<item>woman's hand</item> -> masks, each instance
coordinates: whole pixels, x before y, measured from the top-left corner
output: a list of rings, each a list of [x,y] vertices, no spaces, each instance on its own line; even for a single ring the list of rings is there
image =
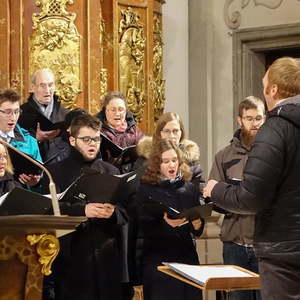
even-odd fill
[[[111,204],[107,203],[90,203],[85,206],[85,215],[89,218],[103,218],[107,219],[111,217],[114,212],[115,208],[115,206]]]
[[[28,186],[33,186],[37,185],[40,180],[41,176],[39,175],[30,175],[23,174],[19,175],[19,178],[18,178],[21,183]]]
[[[176,219],[171,219],[167,217],[167,213],[164,213],[164,217],[163,217],[167,224],[174,228],[179,226],[186,222],[186,218]]]
[[[202,223],[201,219],[195,219],[197,220],[193,220],[192,223],[193,227],[195,230],[199,230],[202,224]]]

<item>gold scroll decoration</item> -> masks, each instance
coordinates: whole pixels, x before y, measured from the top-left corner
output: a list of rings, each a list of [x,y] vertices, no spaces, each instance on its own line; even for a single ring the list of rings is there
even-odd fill
[[[126,10],[121,10],[121,14],[122,18],[119,24],[119,86],[120,90],[126,97],[129,111],[133,114],[137,122],[141,122],[144,111],[145,101],[145,49],[146,39],[144,36],[144,26],[140,21],[140,16],[130,7]]]
[[[54,260],[58,254],[60,248],[58,239],[55,236],[47,234],[43,234],[39,235],[33,234],[34,235],[29,235],[28,234],[27,239],[31,246],[36,244],[36,249],[37,253],[39,256],[39,261],[42,266],[42,274],[46,275],[50,275],[52,273],[51,268],[51,266]]]
[[[54,72],[56,79],[56,92],[64,106],[71,109],[76,107],[75,99],[77,94],[81,92],[80,87],[80,36],[74,23],[76,17],[76,13],[71,13],[66,10],[66,4],[73,4],[73,0],[40,0],[35,2],[38,7],[41,7],[41,13],[32,15],[33,27],[33,31],[30,38],[30,71],[31,75],[36,70],[42,68],[49,68]]]
[[[165,81],[163,78],[163,72],[162,68],[163,58],[163,49],[162,34],[161,23],[158,15],[154,15],[153,26],[154,37],[153,50],[153,79],[150,86],[151,87],[152,97],[154,105],[154,121],[157,121],[164,110],[165,104]]]

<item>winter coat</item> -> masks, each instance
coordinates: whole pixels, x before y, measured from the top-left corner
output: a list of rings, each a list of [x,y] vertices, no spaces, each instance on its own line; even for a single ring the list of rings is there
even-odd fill
[[[127,248],[127,242],[126,237],[123,237],[124,227],[127,222],[127,216],[123,208],[118,203],[111,218],[107,219],[101,219],[91,218],[86,222],[82,223],[74,232],[61,238],[61,243],[62,249],[55,264],[54,272],[54,276],[56,284],[56,299],[99,300],[121,299],[121,280],[128,280],[127,267],[127,261],[123,250]],[[65,190],[80,174],[80,170],[84,167],[90,167],[102,173],[117,174],[118,170],[109,164],[98,159],[88,162],[84,160],[82,156],[76,149],[72,148],[70,156],[66,159],[58,163],[49,166],[49,171],[53,174],[53,178],[57,185],[59,191]],[[85,207],[89,199],[75,199],[71,197],[62,203],[60,203],[61,213],[70,215],[79,216],[85,215]]]
[[[29,155],[35,159],[41,162],[42,160],[39,149],[37,141],[34,137],[32,137],[28,131],[22,128],[18,125],[17,124],[14,130],[15,137],[10,141],[10,144],[19,150]]]
[[[229,145],[217,153],[208,179],[213,179],[217,181],[221,181],[229,183],[233,183],[239,184],[243,177],[243,171],[248,158],[248,154],[250,149],[243,145],[240,139],[241,130],[239,129],[235,134]],[[220,211],[221,213],[225,213],[221,230],[221,240],[227,242],[232,242],[249,246],[253,245],[255,217],[254,215],[238,214],[234,214],[227,211]]]
[[[256,214],[254,243],[257,257],[283,261],[299,265],[300,255],[300,208],[299,204],[300,196],[299,182],[300,174],[300,95],[288,98],[279,104],[269,113],[268,118],[255,137],[244,171],[244,178],[239,186],[234,186],[221,182],[214,187],[211,199],[219,206],[235,213],[251,213]]]
[[[160,201],[164,204],[172,207],[179,211],[195,206],[199,205],[199,190],[192,183],[187,183],[181,178],[174,180],[167,180],[155,185],[142,183],[138,192],[138,197],[140,210],[141,234],[144,240],[142,270],[143,270],[144,298],[146,300],[153,299],[157,300],[165,298],[164,292],[166,282],[168,282],[168,299],[180,300],[189,299],[200,299],[199,291],[196,291],[191,287],[191,293],[197,296],[189,298],[183,296],[190,287],[183,286],[169,277],[160,283],[160,272],[155,269],[164,262],[177,262],[191,264],[199,264],[198,258],[192,235],[198,236],[202,233],[204,224],[199,230],[194,230],[191,223],[178,227],[174,228],[167,224],[163,218],[163,214],[153,214],[153,211],[149,210],[147,204],[148,201]]]
[[[96,116],[102,123],[102,127],[101,132],[110,139],[113,143],[122,148],[125,148],[130,146],[137,145],[138,141],[142,138],[143,134],[141,130],[137,126],[133,116],[130,112],[127,112],[125,119],[127,123],[127,129],[123,132],[114,129],[107,124],[105,114],[102,110]],[[116,165],[119,169],[121,173],[126,173],[132,171],[133,167],[133,162],[128,164],[120,165]],[[109,159],[103,155],[102,158],[106,161]]]
[[[192,177],[191,181],[198,187],[205,182],[199,160],[200,160],[200,151],[198,145],[194,142],[190,140],[186,139],[181,142],[179,146],[183,154],[185,161],[190,167],[192,173]],[[138,142],[137,150],[139,157],[135,165],[135,169],[143,168],[147,159],[149,159],[150,154],[152,150],[152,137],[145,136]]]
[[[28,119],[28,115],[32,115],[36,114],[36,111],[40,111],[40,109],[36,102],[35,102],[33,98],[33,94],[31,93],[29,97],[25,103],[21,105],[22,113],[20,116],[18,123],[19,123],[21,127],[23,127],[29,131],[31,135],[36,136],[37,125],[36,123],[34,127],[29,128],[24,120]],[[59,100],[58,96],[54,95],[53,111],[52,112],[50,116],[50,120],[54,123],[62,121],[65,119],[65,115],[69,112],[69,110],[62,106],[61,102]],[[40,151],[44,162],[45,161],[47,160],[51,157],[52,153],[49,156],[48,152],[50,148],[50,143],[51,145],[52,141],[45,141],[39,143]]]

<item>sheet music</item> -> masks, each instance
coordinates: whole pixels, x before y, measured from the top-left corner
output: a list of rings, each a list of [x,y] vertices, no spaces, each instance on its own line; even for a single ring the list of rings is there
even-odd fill
[[[231,266],[211,266],[191,265],[175,263],[167,263],[163,262],[163,264],[167,266],[174,271],[187,278],[201,285],[205,284],[209,278],[220,278],[241,277],[253,277],[253,275],[242,271]]]

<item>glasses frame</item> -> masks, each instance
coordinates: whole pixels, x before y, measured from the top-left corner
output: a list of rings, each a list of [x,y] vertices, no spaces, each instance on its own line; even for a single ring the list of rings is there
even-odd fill
[[[4,110],[0,109],[0,112],[4,114],[6,118],[13,116],[19,116],[22,112],[22,110],[21,109],[11,110],[7,109],[9,110]]]
[[[79,139],[85,144],[90,145],[93,141],[96,144],[100,144],[101,142],[101,138],[100,136],[92,137],[88,136],[84,136],[82,137],[79,136],[75,137],[75,139]]]

